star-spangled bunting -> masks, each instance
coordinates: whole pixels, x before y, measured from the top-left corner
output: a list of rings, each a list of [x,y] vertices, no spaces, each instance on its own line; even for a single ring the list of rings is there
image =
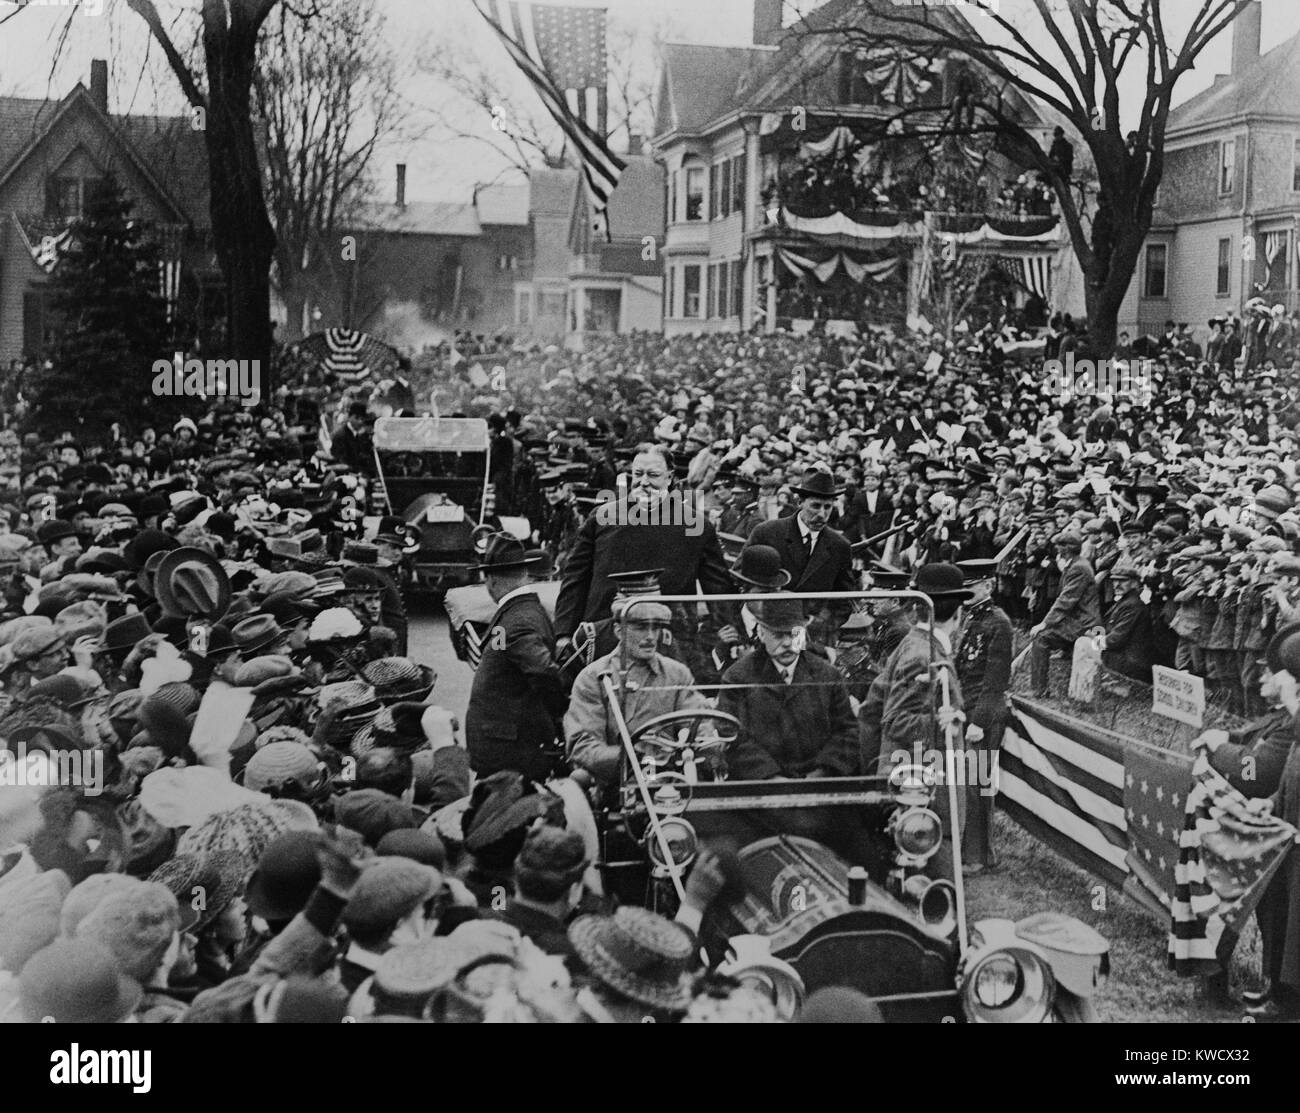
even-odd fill
[[[1211,973],[1225,963],[1245,922],[1296,839],[1295,827],[1256,807],[1214,770],[1202,751],[1195,761],[1180,838],[1171,913],[1168,953],[1170,967],[1182,974]]]
[[[1014,712],[1005,737],[1000,764],[999,808],[1031,833],[1103,881],[1118,888],[1170,925],[1169,961],[1179,973],[1194,974],[1218,967],[1229,955],[1241,928],[1297,835],[1294,827],[1258,810],[1202,760],[1129,740],[1012,696]]]

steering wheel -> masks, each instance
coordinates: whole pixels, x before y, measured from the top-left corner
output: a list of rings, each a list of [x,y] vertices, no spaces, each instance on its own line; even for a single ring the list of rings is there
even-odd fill
[[[645,756],[655,758],[655,750],[664,751],[674,756],[679,756],[688,749],[701,753],[724,748],[738,737],[740,729],[739,719],[727,713],[706,708],[674,711],[650,719],[636,730],[630,740],[636,752],[652,751]],[[701,727],[710,720],[722,725],[701,738]]]

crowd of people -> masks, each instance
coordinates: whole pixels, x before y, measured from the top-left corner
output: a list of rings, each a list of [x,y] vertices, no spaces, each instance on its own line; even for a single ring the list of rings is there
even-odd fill
[[[716,759],[733,777],[813,779],[880,770],[891,753],[955,729],[966,746],[998,748],[1016,636],[1029,639],[1033,691],[1062,698],[1069,676],[1052,658],[1088,639],[1115,688],[1148,682],[1155,663],[1201,674],[1213,698],[1253,723],[1247,733],[1203,743],[1226,768],[1244,752],[1270,757],[1248,787],[1294,823],[1300,782],[1290,672],[1300,608],[1299,335],[1267,338],[1225,367],[1172,336],[1149,344],[1148,396],[1079,394],[1044,374],[1044,345],[989,329],[948,341],[916,334],[621,336],[589,340],[583,352],[519,345],[456,354],[439,376],[443,410],[489,418],[492,522],[527,516],[529,536],[495,533],[473,557],[496,607],[466,709],[441,706],[433,668],[409,655],[404,568],[419,554],[419,531],[382,503],[369,436],[375,413],[423,412],[428,386],[408,364],[380,390],[298,369],[253,411],[223,403],[170,429],[117,430],[115,440],[24,435],[0,491],[2,774],[0,789],[0,1015],[6,1019],[274,1022],[402,1017],[439,1021],[776,1020],[773,997],[701,963],[698,933],[709,906],[738,876],[729,852],[706,850],[691,871],[675,920],[615,899],[601,883],[591,803],[620,778],[619,716],[632,728],[668,710],[727,713],[741,726]],[[1288,861],[1261,912],[1275,1011],[1300,987],[1300,875]],[[974,868],[995,864],[988,799],[962,795],[933,872],[951,873],[955,841]],[[772,599],[773,592],[826,593],[907,586],[929,597],[927,607]],[[849,990],[810,997],[801,1019],[870,1019],[875,1007]],[[597,510],[661,503],[671,491],[700,518],[639,526]],[[637,599],[696,594],[764,596],[695,610]],[[856,832],[815,832],[853,858]],[[559,579],[553,614],[539,602],[538,582]],[[937,666],[948,678],[943,711],[931,691]],[[617,717],[605,697],[607,679],[624,697]],[[1064,326],[1047,337],[1058,354],[1073,333]]]

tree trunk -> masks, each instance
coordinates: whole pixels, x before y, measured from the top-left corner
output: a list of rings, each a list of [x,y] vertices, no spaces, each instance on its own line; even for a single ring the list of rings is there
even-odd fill
[[[239,7],[233,6],[229,30],[221,34],[205,29],[204,42],[209,83],[208,114],[205,131],[212,183],[210,203],[214,244],[225,280],[228,302],[227,357],[260,361],[263,397],[269,397],[275,388],[271,372],[270,268],[276,241],[267,212],[251,109],[251,93],[256,54],[257,28],[234,16]]]

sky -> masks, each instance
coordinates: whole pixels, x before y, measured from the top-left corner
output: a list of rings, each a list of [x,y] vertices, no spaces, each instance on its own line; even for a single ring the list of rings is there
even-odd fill
[[[408,163],[407,201],[468,200],[476,181],[511,180],[507,163],[492,153],[486,141],[493,138],[490,116],[476,106],[448,101],[445,88],[418,67],[439,45],[486,67],[516,103],[530,106],[544,120],[538,101],[468,0],[375,0],[386,19],[386,35],[408,76],[405,80],[407,134],[379,150],[371,167],[379,200],[391,200],[395,163]],[[87,81],[92,58],[110,60],[110,106],[115,111],[171,113],[182,109],[178,88],[138,17],[119,0],[29,0],[26,8],[0,1],[0,94],[36,97],[62,97],[79,80]],[[656,32],[674,41],[747,46],[752,28],[752,0],[603,0],[612,29],[635,30],[643,44],[635,52],[645,73],[656,66],[647,40]],[[1300,1],[1264,0],[1262,49],[1266,51],[1300,31]],[[1207,48],[1196,69],[1179,83],[1177,102],[1210,85],[1215,72],[1228,72],[1231,34],[1224,34]],[[431,109],[440,105],[479,138],[451,140],[440,132]],[[156,0],[165,22],[191,15],[199,0]],[[1172,24],[1196,10],[1201,0],[1161,0],[1162,11]],[[1028,5],[1029,0],[1002,0],[1003,13]],[[787,0],[788,5],[815,6],[818,0]]]

